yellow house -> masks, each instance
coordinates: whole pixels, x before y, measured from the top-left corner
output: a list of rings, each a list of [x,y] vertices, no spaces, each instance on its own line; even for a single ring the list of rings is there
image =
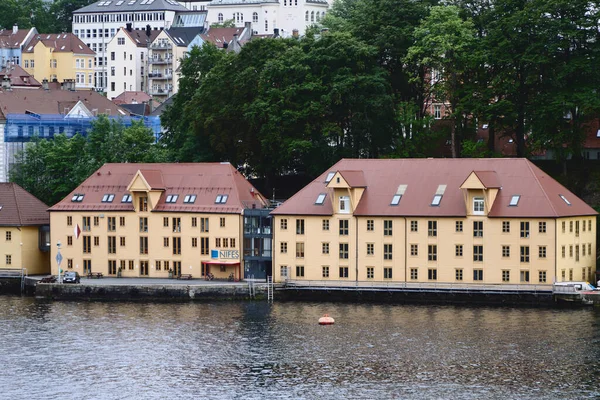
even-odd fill
[[[50,241],[49,218],[48,207],[32,195],[16,184],[12,183],[0,183],[0,241],[1,245],[0,268],[4,269],[23,270],[27,275],[46,274],[50,271],[49,245]]]
[[[58,34],[37,34],[22,52],[22,67],[37,80],[41,82],[45,79],[51,82],[56,81],[60,82],[69,81],[75,83],[75,89],[88,89],[93,88],[95,53],[73,33],[62,33]]]
[[[105,275],[128,277],[159,277],[188,276],[198,278],[211,274],[218,279],[228,278],[231,274],[237,279],[243,279],[243,213],[245,209],[260,209],[268,205],[266,200],[230,163],[172,164],[106,164],[93,174],[69,195],[50,209],[51,228],[53,241],[52,256],[54,261],[59,249],[63,258],[61,269],[78,271],[82,275],[99,272]],[[58,266],[53,262],[52,271],[56,273]]]
[[[274,218],[273,266],[275,281],[324,281],[339,285],[426,284],[510,285],[524,289],[537,285],[549,285],[556,281],[595,281],[596,249],[596,211],[526,159],[401,159],[385,160],[343,159],[271,213]]]

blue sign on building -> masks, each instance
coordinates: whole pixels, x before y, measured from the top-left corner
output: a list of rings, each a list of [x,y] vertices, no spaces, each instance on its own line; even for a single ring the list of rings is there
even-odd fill
[[[211,258],[216,259],[220,258],[219,257],[219,250],[211,250]]]

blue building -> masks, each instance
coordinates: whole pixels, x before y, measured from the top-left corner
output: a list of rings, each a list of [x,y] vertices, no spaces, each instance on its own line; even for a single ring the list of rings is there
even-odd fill
[[[21,65],[21,55],[22,51],[38,32],[35,28],[25,29],[20,29],[15,25],[12,30],[4,29],[0,30],[0,68],[4,68],[9,63],[13,63],[17,65]]]

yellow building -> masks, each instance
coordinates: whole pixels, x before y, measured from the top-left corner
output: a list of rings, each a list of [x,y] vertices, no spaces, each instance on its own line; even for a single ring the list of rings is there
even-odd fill
[[[46,274],[50,271],[49,247],[50,243],[49,218],[48,207],[32,195],[16,184],[12,183],[0,183],[0,268],[4,269],[23,270],[27,275]]]
[[[228,278],[231,273],[237,279],[242,279],[243,251],[243,213],[245,209],[260,209],[267,205],[266,199],[229,163],[182,164],[106,164],[93,174],[68,196],[50,209],[53,261],[59,247],[63,258],[61,269],[77,271],[82,275],[92,272],[125,277],[169,277],[183,275],[199,278],[211,273],[216,278]],[[53,262],[52,270],[55,274],[58,266]]]
[[[596,268],[596,211],[526,159],[417,159],[365,160],[343,159],[271,213],[274,218],[273,266],[275,281],[327,281],[337,285],[350,282],[361,285],[404,284],[428,284],[513,285],[517,288],[551,284],[555,281],[593,281]]]
[[[93,88],[95,53],[73,33],[62,33],[58,34],[37,34],[22,52],[22,67],[37,80],[41,82],[45,79],[50,82],[56,81],[61,82],[70,81],[75,83],[75,89],[89,89]]]

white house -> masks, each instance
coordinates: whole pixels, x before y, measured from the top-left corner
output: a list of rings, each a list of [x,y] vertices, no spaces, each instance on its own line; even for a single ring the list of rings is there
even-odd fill
[[[148,55],[151,44],[163,30],[152,30],[148,25],[146,29],[133,29],[131,23],[127,23],[127,27],[123,29],[119,29],[116,34],[108,43],[106,49],[108,56],[108,79],[107,98],[112,99],[126,91],[148,91]]]
[[[305,33],[306,28],[321,21],[328,9],[329,3],[325,0],[212,0],[207,7],[207,21],[211,24],[219,24],[232,19],[236,27],[243,27],[246,22],[251,22],[254,34],[267,34],[276,32],[285,37],[290,36],[297,32],[300,36]]]

